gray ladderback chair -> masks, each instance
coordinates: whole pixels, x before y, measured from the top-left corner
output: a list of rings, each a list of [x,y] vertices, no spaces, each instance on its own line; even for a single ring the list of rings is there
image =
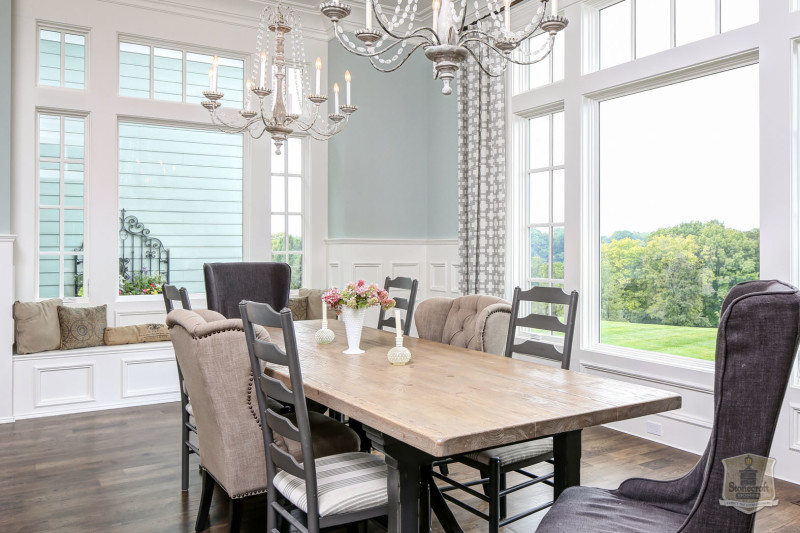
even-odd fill
[[[444,471],[440,474],[434,472],[434,476],[447,482],[450,486],[443,489],[443,495],[447,500],[465,508],[483,519],[488,520],[490,533],[497,533],[499,528],[549,507],[554,501],[541,503],[507,518],[507,495],[535,484],[542,483],[553,486],[553,472],[538,475],[524,469],[545,462],[553,463],[553,438],[545,438],[462,455],[451,460],[480,470],[481,480],[457,484]],[[514,352],[541,357],[560,362],[563,369],[569,368],[577,310],[578,294],[575,290],[568,294],[559,288],[537,287],[524,291],[516,286],[511,307],[511,314],[504,352],[505,357],[511,357]],[[517,328],[530,328],[547,332],[559,332],[564,334],[562,347],[560,351],[553,343],[530,339],[517,343]],[[490,504],[488,514],[457,499],[449,492],[460,489]],[[516,472],[524,477],[523,482],[511,487],[507,487],[506,477],[509,472]],[[519,314],[524,302],[531,303],[531,312],[521,318]],[[559,319],[556,306],[564,306],[565,322]],[[470,488],[479,484],[483,486],[484,495]]]
[[[212,498],[217,485],[230,496],[230,517],[228,531],[232,533],[239,531],[242,519],[245,498],[268,492],[268,485],[259,408],[253,390],[253,376],[244,328],[241,319],[226,319],[206,320],[204,316],[221,317],[218,313],[199,310],[195,311],[176,309],[166,316],[170,335],[192,404],[198,434],[200,463],[203,477],[202,490],[195,529],[200,532],[208,528]],[[321,457],[359,450],[358,438],[352,430],[319,413],[311,413],[310,430],[314,438],[314,457]],[[299,443],[276,438],[276,444],[293,456],[298,462],[303,460]],[[268,399],[269,407],[278,412],[285,411],[285,406]],[[256,337],[269,340],[267,331],[257,326]]]
[[[514,352],[549,359],[560,363],[562,369],[569,369],[570,364],[575,321],[577,313],[578,292],[574,291],[568,294],[560,288],[548,287],[535,287],[523,292],[520,287],[516,287],[512,303],[511,325],[509,328],[504,355],[510,358]],[[519,327],[540,330],[547,332],[558,332],[564,335],[563,347],[560,351],[554,344],[528,338],[517,345],[516,341],[517,331]],[[532,304],[532,312],[523,317],[518,317],[522,302],[528,302]],[[553,310],[553,306],[565,306],[565,322],[561,320]],[[544,307],[550,312],[544,313],[538,311]]]
[[[194,423],[192,407],[186,389],[182,372],[176,357],[176,363],[178,368],[179,386],[181,405],[181,465],[182,470],[181,483],[181,491],[187,491],[189,487],[189,455],[199,453],[197,445],[192,440],[191,435],[197,435],[197,429]],[[174,285],[162,284],[162,293],[167,314],[174,310],[174,302],[181,302],[182,308],[188,310],[192,309],[187,289],[183,287],[179,289]]]
[[[406,277],[399,277],[392,279],[387,276],[385,280],[384,289],[390,293],[392,288],[397,289],[410,291],[408,298],[398,297],[393,297],[396,303],[396,308],[401,309],[406,311],[405,318],[401,320],[401,324],[404,336],[410,335],[412,321],[414,312],[416,296],[418,287],[418,280]],[[379,316],[377,329],[383,330],[384,326],[395,328],[396,326],[394,312],[390,313],[390,316],[386,317],[386,311],[381,308]]]
[[[776,280],[739,283],[729,293],[722,306],[716,349],[713,429],[706,450],[694,468],[682,478],[666,481],[635,478],[625,481],[615,490],[581,487],[570,488],[563,492],[540,524],[537,533],[551,533],[567,531],[571,533],[621,533],[645,531],[659,533],[693,533],[710,532],[747,533],[752,532],[756,516],[720,504],[725,478],[723,460],[743,455],[768,456],[782,403],[800,340],[800,293],[795,287]]]
[[[268,518],[267,531],[275,533],[279,515],[302,532],[318,533],[321,528],[362,521],[387,514],[387,470],[385,462],[376,456],[361,452],[344,453],[315,459],[308,417],[314,413],[307,410],[293,321],[288,308],[276,313],[269,305],[242,301],[240,311],[244,324],[251,364],[255,379],[255,387],[261,420],[268,484]],[[254,324],[269,327],[280,327],[283,333],[284,348],[255,336]],[[276,436],[300,443],[302,453],[299,461],[275,444]],[[264,364],[277,365],[288,368],[290,389],[282,381],[267,375],[264,370]],[[294,406],[294,411],[291,415],[273,410],[270,399]],[[304,513],[305,523],[301,523],[291,512],[296,508]],[[289,503],[285,505],[279,502],[279,492]]]

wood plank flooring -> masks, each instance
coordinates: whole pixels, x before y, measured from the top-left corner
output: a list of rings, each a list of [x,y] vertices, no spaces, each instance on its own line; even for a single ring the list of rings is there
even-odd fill
[[[179,428],[180,408],[178,403],[149,406],[20,421],[0,426],[0,533],[28,533],[51,532],[189,533],[193,531],[200,493],[200,478],[197,472],[197,458],[193,459],[188,493],[180,492]],[[683,475],[696,461],[698,456],[597,426],[583,432],[582,484],[612,488],[627,477],[638,476],[666,479]],[[800,486],[778,481],[777,487],[779,506],[758,512],[756,532],[800,533],[800,503]],[[265,531],[264,498],[254,498],[246,503],[243,533]],[[228,501],[223,492],[217,492],[212,507],[210,533],[226,532]],[[530,488],[513,496],[508,510],[512,513],[535,500],[545,501],[551,488]],[[454,512],[466,532],[487,531],[485,523],[458,509]],[[541,513],[504,528],[505,533],[531,533],[541,518]],[[456,468],[458,478],[467,479],[472,473],[468,469]],[[370,533],[381,533],[380,525],[370,524]],[[437,523],[433,531],[441,532]]]

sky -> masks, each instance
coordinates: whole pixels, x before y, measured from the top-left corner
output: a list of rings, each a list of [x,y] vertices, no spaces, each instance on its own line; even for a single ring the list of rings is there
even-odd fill
[[[608,236],[619,230],[647,232],[689,221],[721,220],[728,227],[743,230],[757,228],[759,224],[759,205],[758,66],[754,65],[603,102],[600,106],[600,213],[601,235]]]

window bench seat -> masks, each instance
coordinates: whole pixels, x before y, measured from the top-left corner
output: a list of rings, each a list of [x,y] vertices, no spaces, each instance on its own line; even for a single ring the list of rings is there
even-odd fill
[[[13,404],[14,418],[19,419],[82,412],[175,401],[179,400],[178,379],[174,353],[171,341],[110,346],[102,346],[69,350],[55,350],[23,355],[13,354],[13,367],[14,393]]]

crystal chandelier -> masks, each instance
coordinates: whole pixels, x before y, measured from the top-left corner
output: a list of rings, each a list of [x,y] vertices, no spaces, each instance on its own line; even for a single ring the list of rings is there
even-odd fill
[[[467,0],[433,0],[433,25],[415,28],[419,0],[397,0],[397,7],[387,10],[376,0],[365,0],[366,15],[365,26],[352,34],[360,43],[351,38],[338,22],[350,14],[351,6],[332,0],[319,5],[321,12],[333,22],[336,37],[346,50],[358,56],[369,58],[374,68],[382,72],[391,72],[400,68],[417,49],[422,48],[426,57],[434,63],[435,77],[443,80],[443,94],[448,95],[452,93],[451,83],[461,64],[471,56],[485,73],[494,77],[502,75],[508,63],[531,65],[544,59],[552,50],[556,34],[567,26],[569,20],[558,15],[558,0],[553,0],[551,15],[545,16],[548,0],[541,0],[537,12],[529,23],[519,32],[511,32],[511,0],[485,0],[488,13],[482,16],[479,0],[474,0],[473,24],[467,25]],[[537,50],[525,54],[518,50],[519,45],[539,30],[549,35],[547,41]],[[500,58],[500,68],[496,68],[494,58]],[[379,29],[373,28],[373,19],[377,20]]]
[[[339,105],[339,84],[334,84],[335,100],[334,112],[326,116],[320,108],[328,99],[327,95],[321,94],[320,85],[321,59],[316,60],[316,93],[310,94],[301,21],[290,6],[284,6],[280,0],[277,5],[268,5],[262,10],[257,34],[255,59],[244,97],[244,108],[240,110],[222,107],[223,93],[219,91],[217,84],[218,70],[217,57],[213,59],[209,77],[209,89],[202,94],[208,99],[200,103],[208,110],[213,124],[220,130],[227,133],[248,133],[257,140],[266,133],[270,135],[275,146],[275,153],[280,156],[282,146],[292,133],[305,133],[317,140],[328,140],[346,127],[350,117],[358,108],[350,102],[351,77],[349,71],[345,75],[347,96],[345,105]],[[287,66],[287,55],[292,59]]]

